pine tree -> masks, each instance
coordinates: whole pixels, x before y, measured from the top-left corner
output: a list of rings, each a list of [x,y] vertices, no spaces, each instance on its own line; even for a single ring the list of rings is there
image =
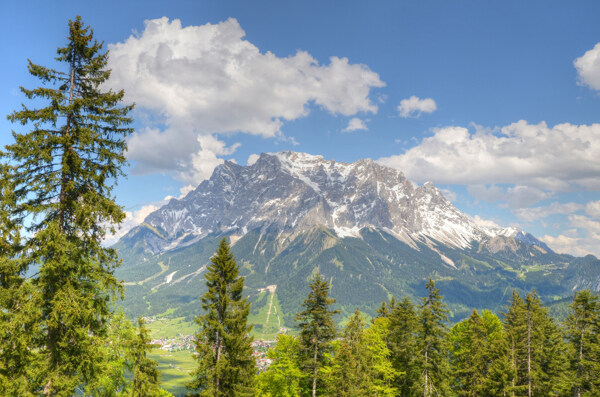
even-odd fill
[[[425,285],[429,294],[422,300],[419,316],[419,329],[417,337],[418,355],[418,367],[421,374],[418,386],[419,394],[425,397],[450,395],[448,382],[450,373],[447,355],[447,328],[446,323],[448,319],[446,306],[443,302],[441,296],[432,279]]]
[[[131,347],[131,368],[133,375],[130,397],[160,397],[162,394],[159,384],[159,378],[158,363],[154,360],[148,358],[147,353],[151,351],[154,346],[150,344],[150,338],[146,327],[144,321],[140,316],[138,323],[137,335]]]
[[[193,375],[194,379],[186,386],[192,391],[192,395],[211,396],[250,396],[254,394],[254,383],[256,371],[256,364],[252,354],[252,337],[249,335],[252,327],[246,324],[251,304],[242,297],[244,278],[239,275],[239,270],[226,238],[223,238],[205,274],[208,290],[202,297],[202,307],[205,314],[196,318],[196,322],[200,327],[200,333],[196,335],[196,346],[198,366]]]
[[[94,382],[87,385],[86,394],[96,397],[104,397],[127,396],[130,381],[126,376],[127,371],[131,372],[131,352],[136,336],[135,328],[129,318],[127,318],[123,311],[119,309],[111,317],[108,328],[106,341],[103,347],[104,351],[98,359],[102,359],[102,374]]]
[[[552,319],[548,316],[547,311],[542,305],[535,291],[529,293],[524,302],[515,291],[508,311],[505,315],[505,326],[514,376],[511,382],[510,391],[513,396],[528,396],[565,395],[570,387],[568,376],[567,348],[562,339],[562,334]]]
[[[450,341],[451,362],[453,374],[453,387],[457,396],[480,396],[484,393],[486,381],[492,364],[496,358],[496,342],[502,338],[500,320],[492,313],[485,311],[483,318],[475,309],[471,316],[457,324],[450,331],[449,337]]]
[[[412,391],[414,391],[419,380],[420,372],[417,366],[416,360],[418,355],[417,350],[418,317],[414,306],[410,300],[406,297],[396,304],[390,315],[390,330],[388,340],[391,356],[391,360],[394,366],[402,375],[398,376],[395,381],[395,385],[398,389],[401,396],[410,396]]]
[[[527,395],[527,363],[526,354],[527,348],[526,343],[527,327],[525,303],[519,294],[513,289],[512,297],[507,307],[507,311],[504,315],[504,324],[508,346],[507,355],[510,362],[511,374],[510,385],[507,387],[511,395],[520,396]]]
[[[44,356],[41,384],[41,393],[50,396],[70,396],[78,385],[93,382],[100,372],[98,356],[110,311],[110,300],[122,288],[112,274],[118,263],[116,252],[100,245],[108,229],[124,219],[124,213],[111,197],[112,183],[121,174],[125,160],[126,138],[133,130],[127,126],[132,120],[126,116],[133,106],[119,107],[124,92],[102,91],[100,86],[109,79],[110,71],[106,69],[108,54],[102,52],[102,44],[93,39],[93,31],[78,18],[69,22],[69,33],[66,47],[58,48],[56,61],[66,63],[66,72],[48,68],[29,62],[29,72],[42,81],[43,86],[33,89],[21,89],[27,98],[47,105],[40,108],[23,108],[8,115],[9,121],[33,128],[27,133],[12,133],[16,143],[6,146],[4,161],[14,165],[9,171],[9,177],[14,183],[14,202],[11,209],[11,219],[17,222],[26,221],[31,235],[20,254],[22,259],[40,266],[39,273],[33,281],[42,303],[39,324],[42,331],[39,346],[31,346]]]
[[[571,366],[574,380],[572,395],[576,397],[582,397],[595,396],[600,388],[600,301],[598,297],[587,290],[583,290],[574,294],[570,313],[566,322],[567,329],[566,334],[568,340],[572,346]]]
[[[296,315],[297,326],[300,330],[300,351],[301,367],[310,383],[307,388],[313,397],[317,396],[317,391],[321,386],[321,381],[320,370],[328,361],[327,355],[331,350],[331,341],[336,337],[336,328],[332,317],[339,311],[328,308],[336,301],[329,297],[329,283],[325,280],[317,273],[312,280],[310,284],[311,291],[301,306],[305,309]]]
[[[39,356],[29,347],[34,345],[33,336],[38,332],[36,319],[37,303],[31,283],[22,275],[27,267],[26,262],[18,256],[21,242],[20,231],[21,227],[10,218],[10,210],[13,204],[13,194],[11,181],[7,176],[5,167],[0,166],[0,341],[0,395],[16,395],[23,396],[34,395],[35,389],[31,387],[36,375]]]
[[[355,313],[349,320],[343,332],[343,336],[339,344],[336,355],[333,362],[331,374],[331,386],[330,395],[345,397],[359,397],[369,394],[370,384],[372,374],[369,367],[371,359],[365,343],[364,333],[365,325],[358,308]]]
[[[362,350],[366,350],[366,355],[367,359],[366,366],[368,376],[366,381],[368,393],[362,395],[379,396],[395,396],[399,390],[395,386],[395,381],[401,374],[393,365],[391,358],[391,352],[387,346],[386,339],[389,335],[389,318],[376,318],[368,328],[364,332]]]

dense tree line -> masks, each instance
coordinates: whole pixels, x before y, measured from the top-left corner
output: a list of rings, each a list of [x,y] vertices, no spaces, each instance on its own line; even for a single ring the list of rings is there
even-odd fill
[[[332,332],[319,348],[324,352],[316,365],[306,365],[305,349],[317,340],[315,331],[312,337],[279,335],[276,346],[267,354],[274,361],[269,368],[257,376],[257,396],[441,396],[597,396],[600,390],[600,302],[597,296],[588,291],[575,292],[568,317],[562,325],[552,319],[534,291],[522,297],[515,291],[500,317],[485,309],[480,315],[475,309],[470,317],[448,328],[446,306],[432,279],[425,286],[427,294],[417,306],[406,298],[383,303],[376,316],[368,325],[358,309],[335,339]],[[311,295],[321,294],[321,313],[327,313],[327,320],[315,315],[311,319],[324,325],[331,321],[332,311],[327,308],[333,301],[327,297],[328,286],[318,275],[311,283]],[[300,323],[301,334],[306,328],[305,321]]]

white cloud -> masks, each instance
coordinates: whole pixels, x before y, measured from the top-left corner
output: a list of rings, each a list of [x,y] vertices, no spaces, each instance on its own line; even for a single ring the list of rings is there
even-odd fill
[[[232,19],[216,24],[182,27],[181,21],[164,18],[146,21],[144,32],[129,37],[125,42],[109,45],[110,53],[109,66],[112,70],[110,85],[117,89],[124,89],[127,101],[136,102],[138,111],[149,113],[148,119],[167,127],[159,131],[151,126],[141,130],[131,139],[129,158],[135,161],[138,173],[167,172],[182,180],[197,183],[210,174],[209,167],[219,163],[218,158],[222,153],[202,145],[202,136],[213,136],[212,143],[219,141],[218,134],[239,132],[267,137],[282,137],[281,128],[284,122],[306,116],[309,112],[311,102],[334,114],[351,116],[361,112],[376,113],[378,108],[369,97],[372,88],[385,86],[378,75],[362,64],[352,64],[345,58],[331,57],[328,64],[321,64],[307,52],[299,51],[292,56],[278,57],[270,52],[261,52],[255,45],[244,39],[245,33],[237,21]],[[191,168],[193,176],[186,176],[181,172]]]
[[[519,208],[528,207],[540,201],[551,197],[551,194],[538,188],[519,185],[505,188],[492,184],[491,186],[481,185],[471,185],[467,186],[467,189],[472,196],[477,200],[489,202],[503,202],[511,208]]]
[[[126,216],[125,220],[121,224],[116,230],[115,234],[107,235],[103,243],[107,246],[110,246],[118,242],[120,238],[124,236],[130,229],[138,225],[143,222],[146,217],[151,213],[155,211],[160,208],[160,206],[166,203],[166,201],[161,201],[163,202],[149,204],[141,207],[140,209],[133,212],[127,211],[125,212]]]
[[[597,220],[600,220],[600,199],[599,201],[595,201],[589,202],[586,204],[585,211],[588,215]]]
[[[256,154],[252,153],[254,154],[250,154],[247,161],[247,166],[250,166],[256,163],[257,160],[259,159],[260,155]]]
[[[573,214],[568,216],[569,221],[568,226],[572,228],[563,232],[558,236],[545,236],[540,239],[547,243],[550,247],[558,252],[572,254],[570,255],[582,256],[590,254],[600,257],[600,222],[583,215]]]
[[[501,228],[501,226],[492,220],[482,218],[478,215],[474,215],[473,219],[477,225],[482,227],[489,228]]]
[[[584,256],[590,254],[594,254],[594,252],[585,247],[582,243],[582,239],[578,237],[572,237],[561,234],[555,237],[550,235],[545,235],[539,238],[539,240],[547,244],[550,248],[556,252],[568,254],[576,256]]]
[[[406,118],[413,117],[417,118],[421,116],[422,113],[430,113],[434,112],[437,108],[436,102],[431,98],[420,99],[416,96],[411,96],[410,98],[401,100],[398,110],[401,117]]]
[[[349,132],[359,130],[368,130],[368,129],[364,121],[358,118],[352,118],[349,122],[346,128],[343,129],[342,132]]]
[[[533,221],[551,216],[559,214],[564,215],[571,214],[584,208],[584,205],[572,202],[566,203],[561,203],[555,202],[550,205],[530,208],[519,208],[514,211],[519,218],[526,221]]]
[[[587,86],[595,90],[600,90],[600,42],[595,45],[593,49],[589,50],[582,56],[574,60],[573,62],[578,74],[578,80],[579,84]]]
[[[402,154],[379,159],[380,163],[402,170],[407,177],[420,183],[431,180],[439,184],[483,185],[488,184],[514,184],[533,187],[552,192],[571,190],[574,186],[595,190],[600,183],[600,124],[585,125],[559,124],[551,128],[544,123],[533,125],[523,120],[494,131],[478,128],[472,133],[465,127],[446,127],[434,130],[434,136],[423,138],[420,143]]]
[[[444,197],[448,199],[449,201],[454,202],[456,201],[458,197],[456,193],[453,191],[449,189],[442,189],[444,188],[440,189]]]

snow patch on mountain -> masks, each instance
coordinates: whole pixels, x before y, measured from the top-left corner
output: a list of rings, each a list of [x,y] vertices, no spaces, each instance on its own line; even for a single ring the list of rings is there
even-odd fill
[[[504,229],[479,225],[470,217],[462,213],[430,182],[418,186],[405,178],[402,172],[365,159],[352,163],[344,163],[309,154],[284,151],[279,153],[263,154],[252,165],[242,166],[228,161],[217,167],[209,180],[203,182],[181,200],[173,199],[166,205],[148,216],[145,222],[167,238],[162,250],[170,250],[191,244],[211,233],[230,232],[239,237],[252,230],[273,229],[288,233],[299,231],[321,225],[334,231],[340,238],[351,237],[361,238],[360,231],[364,228],[384,230],[417,250],[419,241],[463,249],[470,248],[473,243],[499,236],[512,238],[547,249],[545,245],[530,235],[513,228]],[[449,259],[441,257],[446,264],[454,266]]]

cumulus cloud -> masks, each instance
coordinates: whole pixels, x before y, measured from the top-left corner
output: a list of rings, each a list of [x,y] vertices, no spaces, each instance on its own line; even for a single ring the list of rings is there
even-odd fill
[[[149,204],[143,206],[138,210],[132,212],[128,211],[125,212],[126,216],[125,220],[121,224],[116,230],[114,234],[107,235],[104,241],[105,246],[110,246],[118,242],[120,238],[127,234],[130,229],[138,225],[143,222],[146,217],[151,213],[159,209],[161,205],[165,204],[167,201],[161,201],[161,202]]]
[[[419,97],[415,96],[411,96],[410,98],[401,100],[398,110],[401,117],[406,118],[412,117],[416,118],[420,117],[422,113],[430,113],[434,112],[437,108],[436,102],[431,98],[420,99]]]
[[[595,90],[600,90],[600,41],[593,48],[589,50],[582,56],[574,60],[574,65],[577,71],[579,84],[587,86]]]
[[[250,166],[256,163],[257,160],[259,159],[260,155],[256,154],[252,153],[254,154],[250,154],[247,161],[247,166]]]
[[[549,128],[545,122],[537,124],[530,124],[525,121],[520,121],[496,130],[477,128],[473,132],[466,128],[454,126],[435,129],[433,136],[424,138],[420,143],[402,154],[378,159],[380,163],[402,170],[407,177],[419,182],[430,180],[440,184],[484,185],[489,184],[512,184],[533,187],[552,192],[567,191],[574,187],[592,189],[600,186],[600,124],[585,125],[561,124]]]
[[[571,214],[584,208],[585,206],[581,204],[572,202],[562,203],[555,202],[549,205],[530,208],[520,208],[515,210],[515,214],[521,219],[527,221],[533,221],[546,218],[552,215],[564,215]]]
[[[585,211],[589,216],[595,219],[600,221],[600,199],[599,201],[595,201],[589,202],[586,204]]]
[[[377,113],[378,107],[369,97],[372,88],[385,86],[378,75],[363,64],[351,64],[347,58],[331,57],[328,64],[321,64],[307,52],[301,50],[289,57],[278,57],[270,52],[262,52],[252,43],[244,39],[245,33],[237,20],[232,19],[216,24],[183,27],[180,21],[163,18],[146,21],[143,32],[131,36],[124,42],[109,45],[110,52],[109,67],[113,70],[110,82],[111,87],[125,90],[127,101],[136,102],[138,110],[149,113],[148,119],[167,127],[159,130],[150,126],[137,132],[130,142],[130,159],[136,162],[137,171],[141,173],[168,172],[181,179],[197,183],[209,174],[209,167],[219,163],[217,157],[235,147],[213,151],[209,146],[217,142],[219,134],[244,133],[268,137],[282,137],[281,128],[284,122],[306,116],[309,112],[309,105],[314,103],[334,115],[352,116],[358,113]],[[207,144],[201,140],[203,136],[212,136],[212,141]],[[182,170],[192,168],[191,176],[184,176]]]
[[[491,186],[483,185],[473,185],[467,186],[468,192],[477,200],[489,202],[503,202],[511,208],[519,208],[528,207],[544,199],[550,198],[551,194],[538,188],[519,185],[505,188],[492,184]]]
[[[583,243],[582,238],[575,236],[575,237],[562,234],[557,236],[545,235],[539,238],[539,240],[547,244],[550,248],[556,252],[561,253],[568,254],[576,256],[584,256],[590,254],[594,254],[594,252],[589,250]]]
[[[555,237],[553,236],[544,236],[540,239],[547,243],[550,247],[558,252],[567,253],[578,256],[582,256],[590,254],[600,257],[600,246],[598,243],[600,240],[600,222],[583,215],[573,214],[568,216],[569,220],[568,226],[572,228]]]
[[[501,228],[501,226],[492,220],[486,219],[483,218],[478,215],[477,215],[473,217],[474,222],[479,226],[487,228]]]
[[[350,132],[358,130],[366,130],[368,129],[364,121],[358,118],[352,118],[349,122],[346,128],[343,129],[342,132]]]

